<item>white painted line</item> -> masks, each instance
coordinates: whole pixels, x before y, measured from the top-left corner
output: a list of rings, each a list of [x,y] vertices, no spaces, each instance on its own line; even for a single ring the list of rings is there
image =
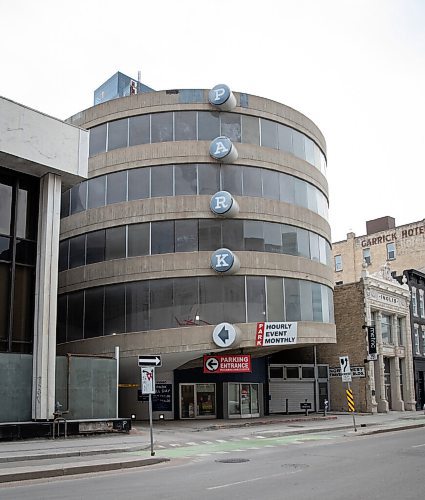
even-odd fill
[[[413,445],[412,448],[417,448],[425,446],[425,444],[422,444],[418,445]]]
[[[194,442],[188,442],[184,444],[186,444],[192,446],[196,445],[198,443]]]
[[[215,441],[219,443],[225,443],[228,441],[221,439],[216,439]]]
[[[264,436],[256,436],[256,438],[261,439],[266,439],[266,437]]]
[[[253,450],[258,450],[261,448],[257,447],[250,447],[246,449]]]
[[[244,481],[240,481],[226,484],[210,487],[207,488],[207,490],[212,490],[224,488],[238,485],[256,481],[261,480],[266,480],[273,477],[278,477],[287,474],[295,474],[299,472],[303,472],[301,470],[298,470],[287,473],[283,472],[276,474],[254,478],[249,479]]]
[[[273,445],[266,445],[264,447],[270,448],[274,448],[277,446]]]
[[[210,441],[202,441],[202,443],[207,444],[214,444]]]
[[[177,443],[170,443],[170,446],[173,447],[180,447],[181,445]]]
[[[244,440],[251,440],[251,438],[249,437],[243,437]]]
[[[195,456],[202,457],[206,457],[212,455],[208,453],[204,453],[202,454],[198,454]]]

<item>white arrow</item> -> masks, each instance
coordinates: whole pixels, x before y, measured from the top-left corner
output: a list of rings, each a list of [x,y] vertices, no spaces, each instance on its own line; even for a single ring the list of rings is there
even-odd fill
[[[161,358],[160,358],[157,356],[152,356],[154,357],[144,358],[138,357],[138,362],[139,366],[144,365],[153,365],[157,366],[161,364]]]
[[[207,360],[206,364],[205,364],[207,369],[210,371],[215,371],[218,369],[219,365],[219,363],[217,359],[215,358],[211,358]]]

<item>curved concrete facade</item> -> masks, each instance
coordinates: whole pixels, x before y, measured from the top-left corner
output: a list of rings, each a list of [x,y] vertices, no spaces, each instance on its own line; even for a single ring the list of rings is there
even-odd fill
[[[191,139],[174,141],[179,112],[196,112],[197,137],[202,113],[213,112],[212,116],[222,120],[220,108],[208,103],[208,90],[149,92],[106,102],[79,113],[68,120],[72,124],[91,129],[109,123],[106,134],[110,141],[113,128],[122,124],[129,130],[129,122],[122,119],[149,115],[149,137],[153,138],[154,114],[172,114],[172,139],[151,143],[119,147],[89,157],[89,181],[97,178],[105,190],[115,188],[112,174],[122,171],[126,182],[125,199],[109,204],[107,194],[102,206],[87,208],[89,191],[83,186],[86,205],[62,217],[61,238],[65,263],[59,276],[59,352],[103,354],[113,352],[118,345],[121,355],[121,383],[137,385],[140,377],[136,356],[143,354],[161,354],[164,362],[156,377],[171,385],[173,394],[171,406],[161,410],[167,418],[185,418],[180,407],[185,397],[175,380],[174,371],[184,366],[189,371],[202,366],[202,355],[215,352],[250,354],[253,359],[262,359],[260,368],[253,369],[251,380],[257,375],[259,384],[266,382],[267,358],[286,346],[260,347],[256,346],[256,323],[263,321],[297,322],[297,348],[336,342],[332,300],[333,276],[330,247],[331,237],[326,211],[319,204],[328,200],[328,186],[323,166],[326,153],[325,139],[316,125],[300,113],[279,103],[251,95],[234,93],[238,105],[226,116],[229,121],[234,115],[240,136],[246,119],[258,124],[258,144],[232,140],[238,152],[238,159],[231,165],[214,160],[208,153],[211,141]],[[240,269],[231,277],[221,276],[219,280],[210,263],[211,254],[222,245],[210,249],[212,235],[203,227],[213,228],[225,218],[214,215],[209,207],[212,193],[200,194],[201,166],[217,167],[219,188],[223,188],[225,170],[240,168],[241,179],[258,179],[262,195],[233,194],[239,206],[239,213],[231,219],[240,232],[237,249],[229,247],[239,257]],[[149,168],[156,174],[167,166],[171,173],[173,194],[158,196],[153,194],[153,174],[149,174],[149,195],[141,199],[129,199],[130,172]],[[153,224],[170,222],[172,228],[181,221],[192,221],[195,228],[196,248],[178,250],[177,243],[171,242],[176,251],[166,251],[160,240],[168,237],[162,226],[157,236]],[[223,286],[223,298],[228,293],[226,280],[238,287],[240,296],[234,310],[211,321],[212,310],[200,294]],[[237,325],[242,334],[238,344],[223,350],[214,343],[212,333],[215,325],[226,321]],[[199,280],[190,282],[199,287],[197,307],[192,308],[194,316],[182,322],[177,319],[177,312],[189,310],[190,304],[175,291],[186,285],[185,279]],[[193,169],[196,194],[176,195],[176,166],[184,168],[185,164]],[[129,312],[130,296],[126,286],[144,282],[148,288],[149,304],[140,304]],[[136,225],[148,235],[147,249],[143,255],[131,255],[129,233]],[[134,413],[142,419],[145,413],[135,399],[135,392],[121,389],[121,411]],[[280,125],[291,140],[300,142],[304,158],[279,148],[278,137]],[[148,329],[131,330],[132,318],[145,306]],[[267,195],[265,180],[270,170],[280,184],[274,200]],[[165,293],[170,286],[174,290],[170,305],[165,297],[156,310],[152,289]],[[121,254],[108,253],[107,246],[117,244],[113,234],[124,234]],[[105,248],[90,248],[89,234],[105,238]],[[114,289],[123,300],[114,317],[114,304],[107,297]],[[220,391],[217,387],[215,412],[200,416],[228,416],[218,402]],[[154,320],[162,312],[178,322],[162,329],[161,319]],[[276,132],[275,146],[266,147],[268,129]],[[103,313],[90,320],[95,311],[93,304],[103,304]],[[109,334],[109,316],[118,327],[113,336]],[[307,148],[314,152],[315,164],[307,161]],[[295,202],[286,201],[282,194],[285,189],[295,191],[287,196]],[[261,230],[261,236],[249,234],[250,227]],[[224,223],[219,231],[225,241],[228,235],[223,234],[228,226]],[[276,288],[282,291],[282,299],[271,294]],[[226,304],[218,304],[217,311],[226,311]],[[281,231],[274,246],[267,238],[276,240],[276,231]],[[261,402],[258,413],[268,412]],[[88,257],[93,251],[97,256],[95,262]],[[72,205],[73,194],[64,194]],[[97,297],[90,303],[87,293]],[[203,323],[202,310],[208,311]],[[266,400],[265,388],[259,391]]]

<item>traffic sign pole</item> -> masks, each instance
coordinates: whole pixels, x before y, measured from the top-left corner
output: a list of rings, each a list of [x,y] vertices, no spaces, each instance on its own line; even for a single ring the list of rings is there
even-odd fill
[[[357,432],[357,430],[355,418],[355,413],[354,398],[352,399],[353,405],[354,412],[353,410],[352,413],[353,421],[354,431]],[[353,394],[352,391],[350,382],[348,382],[348,390],[351,394],[351,395]],[[348,395],[347,398],[348,400]],[[350,405],[349,408],[350,410]]]
[[[153,449],[153,428],[152,409],[152,395],[153,394],[149,393],[149,411],[150,431],[150,440],[151,456],[154,456],[155,454],[154,450]]]

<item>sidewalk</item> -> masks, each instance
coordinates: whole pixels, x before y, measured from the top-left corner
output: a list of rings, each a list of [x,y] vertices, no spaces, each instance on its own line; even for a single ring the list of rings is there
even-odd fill
[[[138,421],[128,435],[112,434],[51,440],[45,439],[5,442],[0,442],[0,483],[70,475],[145,466],[170,460],[150,455],[150,431],[148,423]],[[357,432],[354,433],[352,414],[313,414],[309,416],[297,415],[273,415],[257,419],[241,420],[205,420],[155,421],[153,425],[155,446],[160,445],[165,448],[178,445],[172,443],[219,437],[224,432],[235,437],[246,435],[248,428],[255,432],[275,437],[342,430],[346,429],[351,434],[362,435],[425,427],[425,416],[422,412],[391,412],[387,414],[355,414]],[[136,456],[130,453],[144,451],[146,456]]]

